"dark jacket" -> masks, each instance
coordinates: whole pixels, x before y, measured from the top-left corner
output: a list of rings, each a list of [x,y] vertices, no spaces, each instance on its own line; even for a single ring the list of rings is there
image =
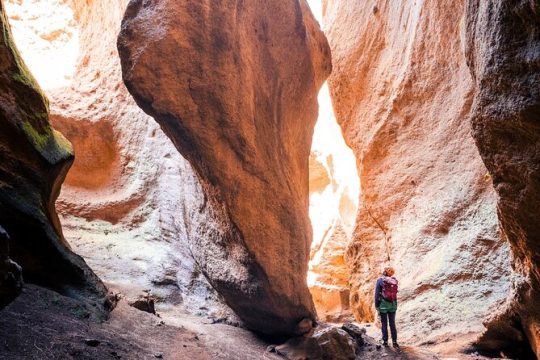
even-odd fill
[[[375,306],[377,310],[382,313],[395,312],[397,311],[397,301],[392,302],[385,300],[382,296],[383,281],[383,277],[380,277],[376,282],[374,298]]]
[[[375,290],[375,296],[374,300],[375,306],[377,309],[379,307],[382,299],[382,292],[383,280],[381,276],[377,281],[376,283]]]

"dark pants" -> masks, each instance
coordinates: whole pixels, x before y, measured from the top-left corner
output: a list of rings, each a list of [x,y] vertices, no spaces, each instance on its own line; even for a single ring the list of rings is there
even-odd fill
[[[380,315],[382,326],[382,334],[383,340],[384,342],[388,342],[388,329],[387,327],[389,322],[392,340],[393,343],[397,343],[397,331],[395,323],[396,313],[394,312],[390,312],[388,313],[380,313]]]

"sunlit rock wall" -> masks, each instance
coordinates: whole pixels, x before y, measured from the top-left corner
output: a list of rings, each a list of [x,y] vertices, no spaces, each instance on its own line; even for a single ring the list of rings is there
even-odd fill
[[[120,62],[116,47],[116,40],[127,1],[67,1],[52,0],[36,1],[6,1],[15,37],[31,70],[43,85],[50,99],[52,123],[73,143],[75,161],[67,177],[56,205],[59,213],[67,240],[78,254],[82,255],[99,276],[117,290],[133,298],[148,290],[159,299],[158,306],[183,305],[197,312],[223,316],[223,308],[216,301],[216,295],[202,276],[190,254],[192,245],[187,241],[187,224],[204,200],[201,189],[188,163],[181,157],[153,119],[140,110],[126,90],[121,78]]]
[[[351,273],[351,305],[358,320],[372,320],[374,316],[372,295],[375,280],[385,265],[394,264],[400,283],[398,322],[402,339],[407,342],[428,343],[456,340],[462,342],[473,340],[484,330],[482,323],[492,313],[502,307],[510,289],[510,256],[507,243],[501,238],[497,220],[496,197],[490,175],[483,164],[473,140],[468,119],[473,99],[474,86],[465,60],[462,41],[464,1],[381,1],[327,0],[325,4],[324,26],[333,52],[334,71],[329,81],[333,104],[347,143],[353,150],[359,165],[361,195],[356,227],[346,255]]]

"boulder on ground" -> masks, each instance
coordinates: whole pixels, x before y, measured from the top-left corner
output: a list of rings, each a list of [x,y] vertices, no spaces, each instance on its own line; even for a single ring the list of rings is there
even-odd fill
[[[347,331],[334,326],[329,326],[317,330],[313,336],[305,336],[292,338],[285,343],[277,346],[272,346],[268,349],[290,360],[302,360],[306,359],[313,360],[351,360],[355,359],[356,353],[358,348],[357,341],[350,336]]]
[[[155,305],[155,299],[150,293],[146,293],[146,294],[140,296],[136,299],[128,302],[129,305],[139,310],[153,314],[156,314]]]

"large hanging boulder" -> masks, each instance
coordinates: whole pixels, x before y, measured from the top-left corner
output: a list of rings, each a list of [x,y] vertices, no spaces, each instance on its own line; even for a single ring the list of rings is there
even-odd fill
[[[334,68],[329,83],[337,119],[343,130],[345,141],[352,147],[358,162],[361,187],[361,197],[356,227],[345,257],[351,272],[351,307],[357,318],[364,321],[374,319],[373,293],[375,281],[389,262],[395,266],[400,281],[399,312],[400,338],[409,343],[441,342],[445,341],[466,342],[465,334],[482,334],[483,321],[498,308],[502,308],[511,287],[509,248],[500,234],[496,211],[496,194],[470,132],[468,117],[474,94],[474,87],[462,48],[461,25],[466,1],[384,1],[328,0],[325,10],[325,28],[332,50]]]
[[[317,117],[317,92],[331,69],[329,47],[305,0],[263,1],[231,1],[181,2],[170,0],[136,0],[129,3],[118,42],[125,84],[141,108],[156,119],[181,153],[192,165],[201,181],[206,200],[194,217],[188,219],[193,256],[212,285],[251,329],[268,334],[289,334],[309,331],[316,315],[306,283],[307,266],[312,229],[308,217],[308,161],[314,124]]]

